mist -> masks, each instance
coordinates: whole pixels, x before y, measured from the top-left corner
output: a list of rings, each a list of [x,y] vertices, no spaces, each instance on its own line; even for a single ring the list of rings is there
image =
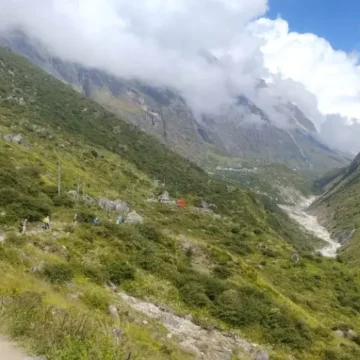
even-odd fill
[[[235,104],[238,96],[244,95],[264,111],[274,124],[280,127],[292,126],[288,115],[278,111],[278,107],[289,102],[296,104],[320,131],[327,117],[319,111],[317,97],[300,83],[270,71],[265,62],[263,48],[266,41],[259,33],[258,20],[265,16],[268,9],[268,0],[132,0],[57,0],[0,0],[0,32],[19,30],[44,44],[51,53],[64,60],[79,63],[87,67],[96,68],[126,79],[139,79],[154,86],[169,87],[177,90],[198,118],[204,115],[216,115]],[[331,131],[328,124],[321,133],[329,139]],[[265,79],[268,86],[258,87],[259,79]],[[339,147],[344,143],[336,138],[332,137]],[[257,122],[257,118],[248,116],[246,120]],[[217,61],[209,61],[209,57],[214,57]]]

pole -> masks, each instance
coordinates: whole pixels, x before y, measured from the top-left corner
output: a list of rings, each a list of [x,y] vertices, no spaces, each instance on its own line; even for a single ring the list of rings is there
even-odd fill
[[[77,203],[79,201],[80,193],[80,180],[78,177],[77,184]]]
[[[59,159],[58,166],[58,196],[62,195],[61,194],[61,162]]]

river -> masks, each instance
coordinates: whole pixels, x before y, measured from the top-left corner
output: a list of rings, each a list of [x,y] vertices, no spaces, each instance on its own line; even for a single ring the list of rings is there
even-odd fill
[[[333,239],[332,239],[330,234],[318,221],[316,217],[309,214],[307,212],[308,207],[316,200],[316,197],[312,197],[304,199],[298,204],[294,206],[284,205],[278,205],[285,211],[286,211],[290,218],[294,219],[297,223],[317,237],[325,241],[327,245],[319,250],[323,256],[331,258],[335,258],[337,254],[337,250],[341,247],[341,244]]]

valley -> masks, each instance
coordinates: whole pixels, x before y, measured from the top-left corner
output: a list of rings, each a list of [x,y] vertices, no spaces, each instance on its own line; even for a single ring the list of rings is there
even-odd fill
[[[234,156],[212,149],[206,151],[204,169],[170,149],[153,136],[35,66],[31,62],[7,49],[0,48],[0,271],[0,293],[1,333],[22,347],[26,353],[52,360],[87,359],[93,360],[134,359],[299,360],[355,360],[360,358],[360,299],[359,295],[360,271],[355,262],[345,256],[347,247],[352,247],[350,253],[356,258],[357,234],[335,255],[337,231],[343,235],[354,230],[357,219],[355,195],[346,199],[354,205],[345,209],[355,216],[346,224],[339,223],[345,207],[339,200],[340,194],[357,190],[357,162],[321,181],[322,187],[313,184],[319,174],[286,165]],[[51,229],[44,231],[42,221],[50,215]],[[305,211],[310,202],[300,202],[315,195],[320,197]],[[18,226],[23,219],[29,219],[25,231]],[[332,229],[326,221],[333,213]]]

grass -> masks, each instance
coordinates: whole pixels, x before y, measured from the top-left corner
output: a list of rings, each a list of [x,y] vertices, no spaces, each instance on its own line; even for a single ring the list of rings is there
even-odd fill
[[[341,262],[321,258],[314,253],[314,239],[305,234],[270,201],[238,186],[210,179],[204,171],[171,152],[147,135],[132,127],[8,51],[0,50],[0,68],[4,80],[0,85],[0,96],[12,94],[13,99],[0,102],[0,134],[21,133],[31,145],[30,149],[0,140],[0,192],[0,223],[8,238],[0,247],[0,268],[4,275],[0,280],[0,293],[3,331],[35,352],[53,359],[103,359],[126,358],[131,352],[131,359],[190,359],[194,356],[181,349],[177,342],[167,339],[166,330],[153,320],[149,326],[138,325],[141,317],[105,286],[110,282],[116,283],[121,291],[168,306],[181,315],[192,314],[196,323],[208,328],[218,327],[272,347],[271,354],[274,359],[285,359],[292,355],[295,359],[355,359],[359,357],[359,345],[346,339],[336,339],[332,330],[340,323],[350,324],[355,331],[360,331],[359,304],[356,290],[359,284],[359,273]],[[116,214],[106,213],[97,206],[71,200],[66,193],[77,188],[78,178],[91,198],[105,197],[127,201],[145,220],[144,224],[115,226]],[[180,208],[145,201],[150,192],[160,192],[165,189],[173,196],[186,198],[188,207]],[[216,205],[215,213],[203,213],[195,208],[202,198]],[[50,212],[53,232],[42,232],[39,220]],[[23,216],[31,219],[26,236],[19,236],[17,228]],[[57,195],[57,171],[59,159],[62,167],[62,196]],[[117,323],[108,313],[109,304],[118,306],[121,322]],[[154,189],[154,176],[166,180],[165,185]],[[302,260],[296,265],[290,260],[294,249]],[[39,137],[38,130],[45,127],[52,136]],[[100,226],[93,226],[90,220],[96,216],[101,219]],[[119,339],[112,334],[116,327],[125,335]],[[79,215],[79,224],[73,228],[72,221],[75,213]],[[104,158],[94,158],[91,151],[101,152]],[[22,96],[26,105],[19,105],[15,96]]]

